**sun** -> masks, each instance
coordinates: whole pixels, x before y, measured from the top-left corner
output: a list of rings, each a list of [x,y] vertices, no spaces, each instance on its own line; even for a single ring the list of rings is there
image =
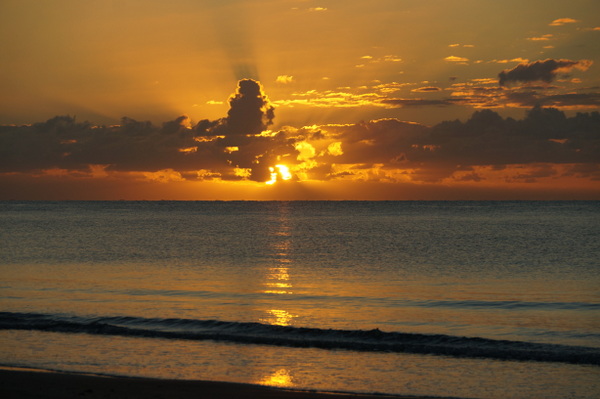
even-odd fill
[[[289,180],[292,178],[292,174],[290,173],[289,169],[286,165],[278,164],[273,167],[269,167],[270,175],[270,180],[265,183],[271,185],[280,180]]]

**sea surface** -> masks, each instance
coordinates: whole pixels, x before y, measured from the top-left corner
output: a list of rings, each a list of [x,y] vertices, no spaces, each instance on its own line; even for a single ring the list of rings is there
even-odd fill
[[[559,202],[408,202],[316,201],[300,202],[149,202],[9,202],[0,202],[0,366],[118,375],[243,382],[299,389],[477,398],[600,398],[600,201]]]

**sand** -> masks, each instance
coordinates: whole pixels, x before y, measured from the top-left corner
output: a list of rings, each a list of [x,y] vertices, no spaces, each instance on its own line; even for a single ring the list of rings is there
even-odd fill
[[[118,399],[122,398],[181,399],[192,398],[196,399],[211,398],[225,399],[232,398],[305,399],[360,399],[411,398],[415,397],[382,395],[376,394],[371,395],[289,390],[246,384],[204,381],[164,380],[158,379],[103,376],[14,369],[0,369],[0,397],[4,399],[28,399],[32,398],[59,399],[75,398],[80,399]]]

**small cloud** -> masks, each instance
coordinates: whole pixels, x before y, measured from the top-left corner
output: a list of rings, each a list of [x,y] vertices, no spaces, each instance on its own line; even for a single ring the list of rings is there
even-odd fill
[[[425,93],[432,92],[438,92],[442,90],[441,88],[433,86],[425,86],[427,87],[423,87],[412,89],[411,92]]]
[[[160,170],[156,172],[143,172],[144,177],[149,180],[155,181],[163,183],[182,181],[186,180],[182,177],[181,173],[170,168],[166,169]]]
[[[395,55],[384,55],[386,56],[382,57],[381,61],[386,62],[402,62],[402,59],[399,57]]]
[[[558,18],[560,19],[556,19],[549,24],[549,26],[561,26],[570,23],[575,23],[580,21],[570,18]]]
[[[364,60],[371,64],[390,62],[402,62],[402,60],[399,56],[395,55],[386,55],[376,58],[370,55],[366,55],[361,57],[361,60]],[[362,67],[365,65],[363,64],[357,67]]]
[[[550,34],[546,34],[538,37],[531,37],[527,38],[527,40],[532,41],[548,41],[552,39],[554,35]]]
[[[497,84],[497,79],[491,78],[474,78],[476,79],[471,79],[471,81],[476,83],[479,84]]]
[[[290,83],[294,81],[294,77],[290,75],[279,75],[278,77],[277,75],[276,81],[277,83],[286,84]]]
[[[519,57],[517,58],[509,59],[497,60],[491,61],[493,62],[501,64],[512,63],[510,62],[524,63],[528,63],[529,61],[528,59],[524,59],[524,58]]]
[[[316,12],[325,11],[329,10],[325,7],[312,7],[314,8],[309,8],[308,11],[311,12]]]
[[[457,43],[453,44],[448,45],[448,47],[458,47],[461,45]]]
[[[222,101],[210,100],[206,102],[206,104],[211,105],[221,105],[225,103]]]
[[[444,60],[450,62],[462,63],[466,63],[470,60],[467,58],[463,57],[451,56],[447,56],[449,57],[445,57]]]
[[[600,31],[600,27],[595,27],[591,29],[594,31]]]
[[[404,83],[392,82],[390,83],[383,83],[373,86],[374,89],[382,93],[390,93],[395,92],[401,90],[403,87],[408,86],[413,84],[411,83]]]

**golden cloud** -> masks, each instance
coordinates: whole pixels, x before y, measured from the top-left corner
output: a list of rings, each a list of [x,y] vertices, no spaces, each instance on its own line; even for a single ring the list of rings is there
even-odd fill
[[[558,18],[560,19],[556,19],[549,24],[549,26],[560,26],[571,23],[576,23],[580,21],[570,18]]]
[[[276,81],[277,83],[286,84],[290,83],[294,81],[294,77],[289,75],[279,75],[278,77],[277,75]]]
[[[444,58],[445,61],[459,63],[465,63],[469,62],[469,59],[465,57],[461,57],[455,56],[452,55]]]

